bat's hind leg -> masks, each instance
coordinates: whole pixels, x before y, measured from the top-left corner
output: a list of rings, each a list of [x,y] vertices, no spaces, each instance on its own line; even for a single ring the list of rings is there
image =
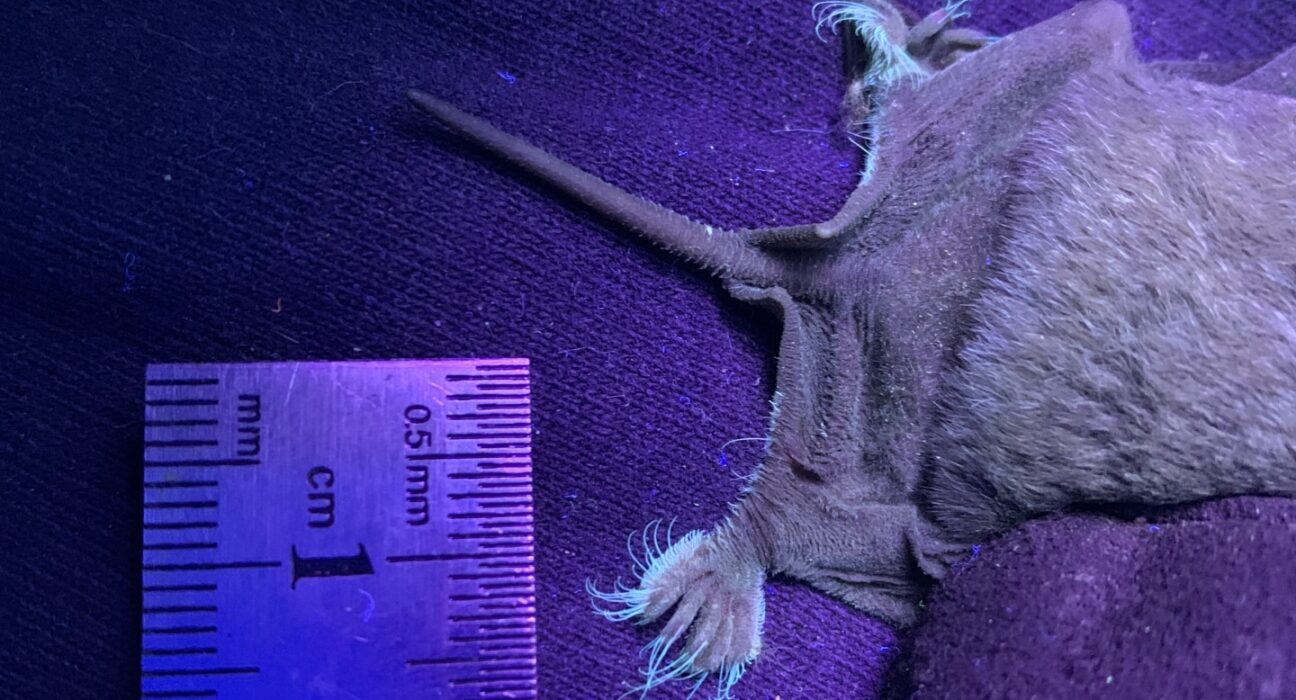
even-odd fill
[[[673,540],[673,528],[658,521],[629,538],[630,553],[635,562],[636,585],[626,586],[618,580],[611,591],[602,591],[590,582],[586,585],[600,615],[611,621],[643,624],[662,619],[668,620],[659,633],[644,649],[648,663],[640,670],[643,680],[626,694],[644,693],[667,682],[679,680],[693,683],[695,690],[713,676],[718,682],[720,699],[730,698],[732,687],[759,653],[764,615],[764,570],[740,534],[723,526],[710,533],[695,530]]]

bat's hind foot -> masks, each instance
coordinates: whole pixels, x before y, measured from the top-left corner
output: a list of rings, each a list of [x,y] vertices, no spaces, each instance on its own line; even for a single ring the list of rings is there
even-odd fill
[[[644,680],[626,694],[644,693],[669,681],[678,680],[693,683],[695,690],[713,676],[718,680],[718,700],[731,698],[731,689],[759,652],[764,615],[764,569],[735,553],[719,535],[693,531],[672,542],[670,526],[663,532],[659,521],[629,539],[638,585],[630,588],[618,581],[611,592],[586,584],[598,613],[611,621],[644,624],[666,617],[665,627],[643,650],[648,663],[641,671]]]

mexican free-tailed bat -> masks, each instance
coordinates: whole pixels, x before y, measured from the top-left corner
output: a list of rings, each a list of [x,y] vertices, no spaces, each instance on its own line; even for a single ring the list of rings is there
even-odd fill
[[[764,462],[726,521],[675,539],[655,527],[645,533],[635,586],[590,592],[611,621],[666,622],[650,646],[641,691],[670,680],[718,678],[722,698],[760,652],[764,582],[771,572],[795,577],[891,623],[910,623],[924,588],[943,577],[968,546],[1031,517],[1081,505],[1175,503],[1228,495],[1296,493],[1296,98],[1296,50],[1224,85],[1205,82],[1172,65],[1141,64],[1134,53],[1126,9],[1111,0],[1096,0],[999,40],[951,24],[965,14],[959,0],[913,24],[884,0],[820,4],[823,25],[845,25],[848,118],[866,135],[866,165],[860,185],[830,221],[739,231],[696,222],[625,192],[419,91],[409,98],[449,128],[567,192],[583,204],[718,276],[735,297],[766,306],[784,322]]]

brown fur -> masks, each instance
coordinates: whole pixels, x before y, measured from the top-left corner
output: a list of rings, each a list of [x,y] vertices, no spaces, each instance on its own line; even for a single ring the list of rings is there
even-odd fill
[[[941,523],[960,535],[985,537],[1032,516],[1080,503],[1171,503],[1246,493],[1291,494],[1296,488],[1296,289],[1296,101],[1182,80],[1159,81],[1134,68],[1076,79],[1024,141],[997,274],[973,307],[978,336],[960,351],[960,368],[950,374],[928,476],[932,510]]]

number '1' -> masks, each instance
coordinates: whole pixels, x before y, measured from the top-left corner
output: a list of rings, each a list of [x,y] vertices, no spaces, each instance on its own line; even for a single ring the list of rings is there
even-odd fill
[[[305,578],[315,578],[369,575],[374,573],[373,565],[363,544],[359,543],[359,554],[337,557],[303,557],[298,554],[296,546],[292,546],[292,562],[293,578],[291,587],[295,589],[298,581]]]

